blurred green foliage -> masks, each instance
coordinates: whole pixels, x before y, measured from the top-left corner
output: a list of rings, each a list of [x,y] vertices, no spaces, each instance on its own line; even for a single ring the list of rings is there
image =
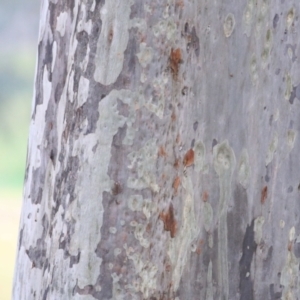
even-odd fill
[[[2,55],[0,59],[0,149],[0,190],[13,190],[22,188],[26,154],[26,147],[28,135],[31,101],[33,90],[33,81],[34,63],[35,59],[32,53],[26,52],[19,54],[15,53]]]

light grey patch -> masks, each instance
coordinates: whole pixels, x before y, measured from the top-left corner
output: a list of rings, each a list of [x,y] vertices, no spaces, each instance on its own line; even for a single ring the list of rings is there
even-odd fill
[[[230,37],[235,27],[235,18],[233,14],[231,13],[229,13],[226,17],[224,21],[223,27],[224,31],[224,33],[227,38]]]

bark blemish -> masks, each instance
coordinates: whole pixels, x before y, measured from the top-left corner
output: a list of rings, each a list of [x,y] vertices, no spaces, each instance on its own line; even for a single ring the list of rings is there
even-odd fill
[[[170,233],[171,238],[174,238],[177,230],[177,223],[175,219],[174,213],[174,209],[172,203],[171,203],[166,213],[160,213],[160,219],[163,221],[164,225],[164,229],[165,231],[169,231]]]
[[[173,187],[175,195],[177,195],[178,189],[180,185],[181,181],[179,176],[178,176],[174,179],[173,183],[172,187]]]
[[[261,194],[261,204],[264,204],[267,198],[268,194],[268,187],[266,186],[262,189]]]
[[[224,21],[223,27],[224,31],[225,37],[230,37],[234,29],[235,25],[235,19],[233,14],[231,13],[229,13],[226,17]]]
[[[189,167],[193,165],[194,163],[195,158],[195,154],[193,149],[189,149],[186,153],[183,160],[183,164],[185,167]]]
[[[181,51],[179,48],[175,49],[172,48],[170,53],[169,60],[169,64],[172,74],[174,80],[176,80],[178,78],[178,74],[180,65],[182,62],[182,56]]]

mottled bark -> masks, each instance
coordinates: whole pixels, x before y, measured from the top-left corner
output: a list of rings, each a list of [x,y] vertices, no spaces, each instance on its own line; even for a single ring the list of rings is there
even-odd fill
[[[298,1],[270,0],[227,1],[185,0],[75,0],[71,1],[43,0],[42,5],[36,81],[30,133],[23,203],[13,296],[13,300],[52,299],[107,299],[150,299],[154,300],[221,299],[299,299],[300,291],[299,263],[300,253],[300,171],[299,148],[300,110],[299,21],[300,5]]]

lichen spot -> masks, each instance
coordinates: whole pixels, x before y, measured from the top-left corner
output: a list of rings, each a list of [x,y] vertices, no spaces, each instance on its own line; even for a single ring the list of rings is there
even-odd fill
[[[235,164],[235,157],[233,151],[230,147],[228,142],[227,140],[220,144],[219,144],[213,148],[214,158],[215,170],[220,174],[225,171],[227,171],[231,169],[233,169],[233,165]]]
[[[172,73],[173,78],[176,79],[177,79],[180,65],[182,62],[182,57],[180,48],[174,49],[172,47],[169,59],[170,68]]]
[[[261,204],[264,204],[267,198],[268,194],[268,189],[266,185],[262,190],[261,193]]]
[[[235,25],[235,19],[233,14],[229,13],[226,17],[223,25],[224,33],[227,38],[230,37],[234,29]]]
[[[295,15],[295,11],[294,8],[291,8],[287,14],[286,19],[287,28],[289,29],[292,24],[294,20]]]
[[[186,167],[188,167],[194,164],[194,151],[193,149],[189,149],[186,153],[183,160],[183,165]]]
[[[160,218],[163,222],[164,224],[164,229],[165,231],[169,231],[170,233],[171,238],[174,238],[177,230],[177,224],[175,220],[174,213],[174,209],[172,203],[171,203],[167,212],[166,213],[162,213],[160,214]]]

